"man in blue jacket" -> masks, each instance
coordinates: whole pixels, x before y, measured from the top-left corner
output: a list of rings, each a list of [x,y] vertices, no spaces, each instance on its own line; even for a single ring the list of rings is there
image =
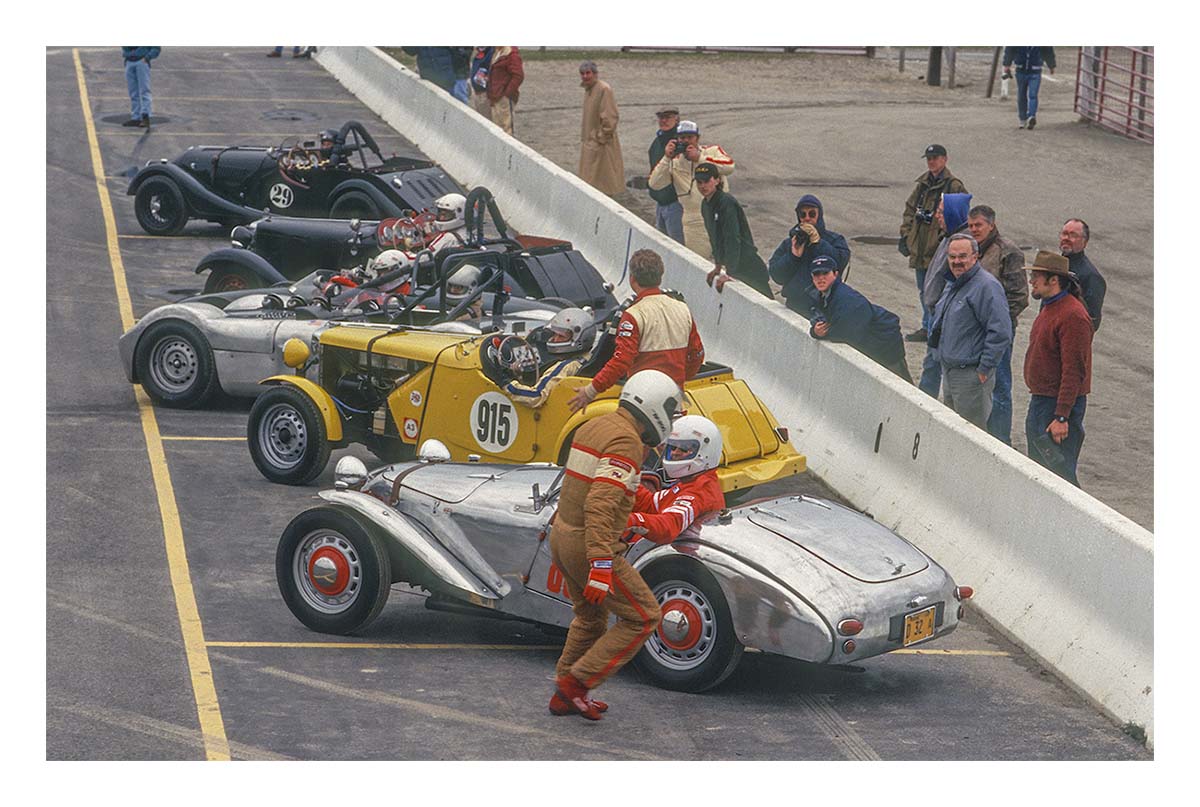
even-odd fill
[[[1005,47],[1002,60],[1005,75],[1014,64],[1016,71],[1019,128],[1031,130],[1035,128],[1039,91],[1043,65],[1053,74],[1056,64],[1054,49],[1050,47]]]
[[[827,256],[835,261],[838,270],[844,277],[850,258],[850,251],[844,236],[826,228],[822,204],[816,196],[807,194],[800,198],[796,206],[797,224],[776,249],[768,262],[768,271],[771,279],[782,286],[782,294],[789,307],[798,313],[806,314],[809,307],[809,294],[814,287],[812,273],[813,261],[820,256]]]
[[[948,280],[952,279],[946,254],[951,236],[961,233],[967,233],[971,193],[944,194],[938,203],[935,213],[935,222],[943,234],[929,262],[922,292],[922,305],[932,314]],[[942,377],[941,366],[937,351],[927,343],[918,387],[932,397],[937,398],[941,389]]]
[[[128,127],[150,128],[151,105],[150,62],[160,54],[160,46],[122,46],[128,92],[131,103],[131,118],[121,125]]]
[[[822,254],[811,261],[810,271],[813,287],[808,295],[811,305],[809,315],[811,337],[848,344],[912,384],[905,358],[904,344],[897,315],[880,306],[872,304],[860,293],[841,280],[839,276],[840,270],[833,258]]]
[[[970,235],[960,234],[949,237],[947,253],[952,279],[948,282],[935,309],[928,344],[938,351],[944,383],[946,404],[980,428],[985,428],[990,414],[997,368],[1011,344],[1013,336],[1007,301],[1002,285],[978,263],[978,245]]]

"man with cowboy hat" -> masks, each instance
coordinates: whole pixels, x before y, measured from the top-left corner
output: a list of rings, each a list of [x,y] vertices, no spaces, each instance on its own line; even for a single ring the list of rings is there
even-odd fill
[[[1078,487],[1076,472],[1079,453],[1085,434],[1083,426],[1087,395],[1090,391],[1093,329],[1088,311],[1080,299],[1077,279],[1070,273],[1068,258],[1040,249],[1032,266],[1027,266],[1031,296],[1042,304],[1033,323],[1024,364],[1024,377],[1031,394],[1026,423],[1027,450],[1030,457]]]

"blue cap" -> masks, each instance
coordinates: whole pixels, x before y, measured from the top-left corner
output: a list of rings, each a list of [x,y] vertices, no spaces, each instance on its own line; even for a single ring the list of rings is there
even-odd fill
[[[833,271],[839,271],[839,267],[834,259],[826,255],[819,255],[813,259],[810,265],[810,273],[814,274]]]

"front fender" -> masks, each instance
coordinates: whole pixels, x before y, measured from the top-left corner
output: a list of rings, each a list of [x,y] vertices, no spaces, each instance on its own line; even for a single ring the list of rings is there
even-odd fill
[[[136,371],[135,359],[139,343],[146,330],[156,322],[168,319],[176,319],[194,326],[208,337],[208,320],[224,316],[219,308],[208,303],[194,302],[192,303],[173,303],[157,307],[146,314],[118,339],[118,352],[128,380],[132,383],[140,383]]]
[[[353,512],[357,520],[365,520],[385,542],[392,565],[394,582],[409,582],[479,605],[494,607],[497,596],[455,557],[439,545],[405,516],[369,494],[347,490],[322,490],[318,495],[324,500]]]
[[[126,195],[135,195],[143,183],[149,178],[155,176],[166,176],[176,183],[184,195],[190,207],[201,215],[218,215],[241,224],[247,224],[263,217],[262,211],[232,202],[218,195],[205,186],[201,182],[178,165],[168,162],[154,162],[141,169],[131,182]]]
[[[291,384],[306,394],[318,408],[322,416],[326,429],[327,436],[330,441],[336,443],[341,441],[343,437],[341,417],[331,396],[322,388],[314,382],[301,376],[279,375],[262,380],[259,384],[271,386],[282,384]]]
[[[560,456],[567,440],[573,432],[585,423],[603,415],[608,414],[617,410],[620,400],[616,397],[595,400],[582,409],[572,414],[563,425],[558,434],[555,441],[555,456]],[[570,388],[570,395],[574,395],[574,384],[563,383],[558,386]]]
[[[329,194],[328,201],[330,209],[338,198],[347,192],[352,190],[364,193],[374,201],[384,217],[402,216],[403,212],[397,203],[391,199],[377,187],[365,180],[358,178],[352,178],[344,181],[336,186]]]
[[[249,271],[262,281],[264,287],[280,283],[285,283],[289,280],[268,261],[260,255],[249,250],[231,247],[226,247],[210,253],[200,261],[194,271],[197,275],[223,264],[231,264]]]

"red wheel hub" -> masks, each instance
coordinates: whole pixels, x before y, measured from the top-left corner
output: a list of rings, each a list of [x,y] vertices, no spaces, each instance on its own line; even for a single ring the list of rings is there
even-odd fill
[[[337,596],[345,590],[349,582],[350,574],[349,564],[343,554],[331,547],[324,547],[314,552],[308,563],[308,573],[310,581],[316,589],[326,596]]]
[[[659,636],[664,645],[676,651],[686,651],[691,649],[700,641],[703,624],[701,614],[691,602],[681,599],[672,599],[663,603],[661,607],[663,618],[658,631]]]

